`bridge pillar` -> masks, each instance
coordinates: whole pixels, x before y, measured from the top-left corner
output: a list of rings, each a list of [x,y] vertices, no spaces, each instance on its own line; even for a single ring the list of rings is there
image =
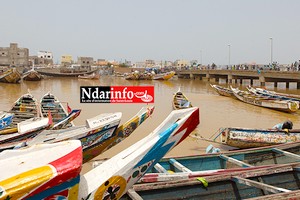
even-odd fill
[[[210,74],[208,73],[207,72],[205,77],[203,77],[203,81],[210,81]]]
[[[259,77],[260,86],[265,86],[265,77],[261,75]]]
[[[191,73],[190,74],[190,79],[195,79],[194,75]]]
[[[276,87],[277,89],[278,85],[278,82],[275,81],[274,83],[274,87]]]
[[[230,74],[228,74],[227,81],[226,82],[230,84],[232,84],[232,82],[233,76]]]
[[[253,79],[250,79],[250,84],[252,87],[253,83]]]
[[[300,89],[300,82],[297,82],[297,89]]]
[[[238,79],[236,77],[235,82],[236,85],[238,83]]]
[[[243,81],[242,77],[240,80],[240,84],[242,85]]]
[[[289,88],[289,82],[286,82],[286,88]]]

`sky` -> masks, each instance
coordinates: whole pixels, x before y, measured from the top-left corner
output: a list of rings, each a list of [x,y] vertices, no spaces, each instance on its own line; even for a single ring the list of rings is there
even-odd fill
[[[219,65],[249,63],[267,64],[272,60],[282,64],[290,64],[300,59],[300,0],[161,0],[54,0],[48,1],[28,0],[24,1],[10,0],[1,2],[0,11],[1,15],[0,42],[0,47],[8,47],[10,43],[18,43],[19,47],[29,49],[30,55],[36,55],[39,50],[48,51],[53,53],[55,63],[59,62],[62,55],[72,55],[74,60],[81,56],[93,57],[94,60],[99,59],[139,62],[148,59],[159,61],[174,61],[178,59],[191,60],[197,60],[203,64],[215,63]]]

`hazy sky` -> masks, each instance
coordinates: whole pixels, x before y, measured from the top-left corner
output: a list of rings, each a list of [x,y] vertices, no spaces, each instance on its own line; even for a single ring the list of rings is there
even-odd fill
[[[109,60],[121,60],[142,61],[146,59],[175,61],[177,59],[198,60],[205,64],[214,62],[218,64],[229,64],[229,43],[230,45],[230,63],[235,64],[248,62],[267,63],[271,60],[271,36],[273,40],[273,61],[277,61],[281,64],[291,63],[300,59],[300,0],[180,0],[58,0],[44,1],[32,0],[21,1],[11,0],[2,2],[0,8],[1,17],[0,46],[8,47],[11,42],[16,42],[21,47],[29,48],[30,55],[37,55],[37,51],[44,50],[53,52],[55,62],[60,60],[62,54],[71,54],[76,61],[78,56],[89,56],[95,59],[101,58]]]

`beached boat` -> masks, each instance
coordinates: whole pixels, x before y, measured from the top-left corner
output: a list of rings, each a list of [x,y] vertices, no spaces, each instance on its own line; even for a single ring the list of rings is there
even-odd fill
[[[279,93],[272,91],[266,90],[261,88],[257,88],[251,87],[250,85],[246,88],[251,92],[257,95],[261,95],[279,99],[286,100],[296,101],[300,102],[300,95],[290,94]]]
[[[9,126],[13,128],[16,127],[19,122],[32,118],[43,116],[42,115],[37,101],[32,94],[28,93],[23,95],[15,102],[14,103],[12,107],[8,112],[14,114],[13,120],[11,126]]]
[[[191,103],[185,95],[181,92],[180,87],[179,89],[173,96],[172,105],[174,110],[190,108],[192,107],[192,104]]]
[[[121,118],[121,113],[111,113],[99,115],[99,116],[92,119],[87,120],[87,124],[88,123],[102,122],[99,125],[92,128],[89,128],[85,126],[74,127],[61,130],[46,130],[44,131],[34,138],[30,140],[27,140],[26,145],[30,146],[34,144],[45,143],[52,143],[67,140],[74,139],[78,139],[82,142],[83,150],[83,161],[84,163],[90,160],[104,152],[106,150],[120,142],[127,137],[142,123],[152,114],[154,107],[144,107],[132,118],[118,128]]]
[[[50,116],[46,118],[42,117],[38,117],[32,118],[19,122],[17,125],[16,131],[12,133],[8,133],[4,132],[0,134],[0,151],[2,151],[6,149],[10,149],[14,148],[16,144],[20,143],[20,142],[33,137],[43,130],[49,127],[52,123],[51,114]],[[2,130],[5,131],[5,130],[6,129]]]
[[[69,69],[71,70],[65,69],[56,69],[52,68],[54,69],[42,69],[36,70],[41,74],[46,76],[63,77],[78,77],[80,75],[96,73],[98,72],[98,69],[88,70],[79,70]]]
[[[299,102],[296,101],[282,100],[269,97],[255,95],[252,93],[246,91],[242,91],[236,88],[232,88],[231,86],[231,89],[236,97],[239,100],[252,105],[268,108],[280,111],[287,112],[296,112],[299,108]]]
[[[293,143],[288,143],[257,148],[239,150],[235,150],[224,152],[209,153],[203,154],[180,157],[163,158],[150,170],[140,179],[138,183],[146,183],[181,180],[187,180],[193,178],[201,177],[224,174],[236,171],[242,171],[247,170],[250,168],[261,168],[273,165],[284,164],[296,162],[300,162],[300,142],[295,142]],[[94,168],[103,162],[102,160],[92,162]]]
[[[169,71],[171,72],[168,72],[160,74],[156,74],[151,78],[154,80],[168,80],[172,78],[175,74],[175,72],[173,71]]]
[[[21,75],[16,68],[11,68],[4,72],[5,73],[0,74],[0,82],[9,83],[20,83],[21,77]]]
[[[96,80],[100,78],[100,74],[99,73],[95,73],[95,72],[91,74],[89,74],[79,75],[78,78],[81,79],[96,79]]]
[[[14,115],[13,113],[9,113],[4,111],[0,111],[0,130],[4,129],[5,128],[11,124],[12,123],[12,119]]]
[[[43,77],[40,73],[33,69],[31,70],[30,70],[22,74],[22,79],[26,81],[39,81],[43,79]]]
[[[80,178],[80,173],[82,165],[82,151],[80,142],[75,140],[58,143],[38,145],[18,150],[8,150],[0,153],[0,168],[1,172],[0,177],[0,183],[1,187],[0,192],[0,199],[77,199],[77,194],[76,192]]]
[[[224,128],[223,130],[222,128],[222,133],[220,134],[221,142],[230,146],[231,146],[239,148],[246,148],[259,147],[285,143],[294,142],[300,141],[300,129],[288,130],[288,133],[284,130],[277,130],[261,129],[239,128]]]
[[[53,94],[49,92],[48,92],[40,98],[41,111],[43,116],[45,117],[48,115],[48,111],[50,110],[52,117],[53,121],[53,125],[52,129],[59,129],[74,126],[73,122],[71,121],[73,120],[78,116],[79,116],[81,110],[75,110],[70,112],[70,114],[67,111],[57,97]],[[59,126],[57,123],[59,123],[60,122]],[[62,120],[64,120],[63,124]]]
[[[139,199],[146,199],[157,200],[166,199],[170,200],[185,199],[203,199],[208,200],[212,199],[216,200],[233,199],[264,199],[262,200],[271,199],[299,199],[300,195],[300,190],[299,179],[300,173],[299,171],[300,163],[290,163],[292,164],[273,165],[261,168],[249,168],[243,171],[234,171],[223,174],[201,177],[195,177],[185,180],[177,180],[161,182],[138,184],[134,185],[132,190],[131,190],[120,199],[134,200]]]
[[[127,80],[151,80],[153,79],[153,75],[152,73],[144,72],[143,73],[138,71],[136,71],[129,74],[127,74],[123,77]]]
[[[210,85],[219,95],[223,96],[232,97],[236,98],[234,94],[233,95],[233,91],[229,88],[226,88],[218,85],[214,85],[210,84]]]
[[[154,131],[144,138],[111,158],[100,165],[81,176],[79,187],[79,195],[78,199],[119,199],[149,170],[168,152],[175,146],[185,139],[197,126],[199,123],[199,108],[196,107],[187,109],[173,111]]]

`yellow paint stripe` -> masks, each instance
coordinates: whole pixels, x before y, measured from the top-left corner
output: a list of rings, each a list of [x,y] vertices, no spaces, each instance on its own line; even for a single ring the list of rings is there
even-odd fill
[[[24,195],[29,194],[33,190],[40,186],[51,179],[54,175],[54,174],[51,167],[49,166],[41,166],[43,167],[36,168],[25,172],[14,176],[2,181],[0,181],[0,186],[4,191],[4,193],[0,196],[0,200],[5,199],[9,196],[11,200],[15,199],[19,199],[23,197]]]

